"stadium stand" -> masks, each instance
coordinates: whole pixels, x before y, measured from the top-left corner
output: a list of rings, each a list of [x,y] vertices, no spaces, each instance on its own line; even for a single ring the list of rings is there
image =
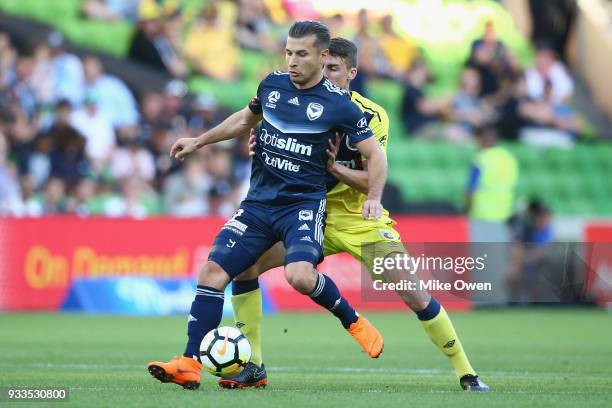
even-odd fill
[[[43,8],[37,0],[5,0],[0,3],[0,29],[10,33],[15,44],[23,48],[34,38],[43,39],[52,28],[61,31],[74,46],[67,49],[81,56],[94,54],[101,58],[106,71],[122,79],[140,100],[148,91],[161,91],[172,77],[126,57],[137,24],[126,20],[109,22],[93,20],[83,17],[83,0],[47,0]],[[565,150],[549,148],[541,151],[517,142],[503,142],[516,155],[521,167],[518,198],[524,201],[535,198],[545,201],[555,214],[573,216],[612,215],[612,185],[606,177],[612,170],[612,145],[597,140],[596,131],[587,124],[573,148]],[[403,89],[397,78],[383,77],[368,78],[366,89],[368,96],[386,108],[390,117],[392,137],[389,151],[390,165],[389,181],[399,188],[400,196],[410,204],[427,203],[438,205],[451,204],[456,212],[462,210],[469,167],[475,153],[474,147],[438,141],[426,141],[413,138],[404,130],[399,111]],[[455,91],[458,78],[471,51],[471,43],[482,35],[484,21],[492,22],[504,43],[513,52],[522,68],[532,65],[534,52],[528,41],[515,29],[511,16],[496,2],[482,0],[470,2],[450,1],[445,3],[452,25],[432,37],[433,28],[420,26],[410,31],[401,19],[396,25],[421,50],[423,59],[436,80],[427,86],[427,95],[442,95]],[[249,99],[266,69],[282,67],[282,61],[261,51],[242,48],[239,57],[240,81],[216,81],[193,72],[186,80],[192,94],[211,94],[223,109],[232,110],[241,107]],[[183,14],[194,16],[202,1],[188,2]],[[452,24],[463,28],[458,39]],[[464,24],[467,18],[481,23]],[[268,12],[274,18],[280,11],[273,10]]]

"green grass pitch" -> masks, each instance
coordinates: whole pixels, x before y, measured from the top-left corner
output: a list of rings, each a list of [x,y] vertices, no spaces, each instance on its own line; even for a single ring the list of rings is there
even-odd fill
[[[431,344],[413,315],[408,313],[367,314],[385,335],[385,351],[379,360],[369,359],[333,317],[326,314],[277,314],[264,317],[264,359],[270,376],[267,389],[224,390],[217,388],[215,377],[205,374],[199,391],[186,391],[172,384],[160,384],[147,373],[146,365],[149,360],[166,359],[183,351],[187,320],[183,317],[147,318],[58,314],[0,314],[0,348],[2,352],[0,386],[70,387],[70,400],[57,406],[107,406],[238,407],[416,407],[580,407],[612,407],[612,314],[600,310],[538,309],[534,310],[490,310],[450,314],[472,362],[493,391],[487,394],[472,394],[461,391],[447,361]]]

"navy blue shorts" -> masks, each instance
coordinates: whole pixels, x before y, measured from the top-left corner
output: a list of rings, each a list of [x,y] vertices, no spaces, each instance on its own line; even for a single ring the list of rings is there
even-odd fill
[[[293,262],[306,261],[316,266],[323,260],[323,239],[325,226],[326,208],[326,199],[313,201],[306,201],[288,205],[272,205],[243,201],[235,215],[227,221],[216,238],[208,259],[217,263],[227,272],[232,279],[254,264],[262,254],[277,242],[282,241],[286,249],[285,265]]]

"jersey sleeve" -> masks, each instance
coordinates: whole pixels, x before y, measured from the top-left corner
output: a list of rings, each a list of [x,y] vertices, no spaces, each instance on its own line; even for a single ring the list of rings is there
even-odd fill
[[[355,144],[373,136],[373,132],[368,126],[368,121],[363,112],[359,109],[357,105],[348,99],[346,105],[342,105],[340,114],[341,120],[339,121],[338,126],[348,137],[351,143]]]
[[[373,115],[373,116],[369,123],[369,126],[385,155],[387,151],[387,145],[389,134],[389,120],[387,115],[384,110],[377,110]]]
[[[249,102],[248,107],[251,111],[253,114],[257,115],[262,114],[263,111],[261,103],[261,98],[260,96],[263,85],[264,79],[258,86],[256,96],[252,98],[253,99]]]

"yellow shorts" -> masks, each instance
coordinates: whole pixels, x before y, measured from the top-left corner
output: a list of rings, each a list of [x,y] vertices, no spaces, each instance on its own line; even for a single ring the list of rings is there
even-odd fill
[[[364,221],[361,225],[343,229],[341,231],[333,227],[326,227],[324,235],[324,252],[326,256],[344,252],[350,254],[355,259],[366,266],[372,272],[373,260],[376,257],[385,257],[392,253],[407,253],[401,241],[400,234],[389,223],[370,221]]]

